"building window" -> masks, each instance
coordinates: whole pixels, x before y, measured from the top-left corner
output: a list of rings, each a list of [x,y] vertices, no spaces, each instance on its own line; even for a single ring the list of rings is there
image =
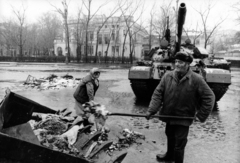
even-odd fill
[[[117,53],[119,53],[119,46],[116,46],[115,48]]]
[[[115,31],[113,29],[112,34],[112,40],[115,40]]]
[[[99,57],[103,56],[102,55],[102,52],[100,50],[98,53]]]
[[[93,53],[93,46],[88,46],[88,49],[91,56]]]
[[[200,40],[198,39],[196,39],[196,43],[194,44],[199,45],[200,44]]]
[[[105,25],[105,28],[107,28],[107,25]]]
[[[109,39],[107,34],[104,35],[105,44],[108,44],[109,43]]]
[[[119,39],[119,30],[117,30],[116,35],[116,40],[118,43]]]
[[[113,45],[112,47],[112,53],[116,52],[115,51],[115,47]]]
[[[90,32],[89,37],[90,37],[90,41],[93,41],[94,37],[94,33],[92,32]]]
[[[93,46],[89,45],[87,47],[87,53],[92,56],[93,52]],[[86,46],[84,46],[84,52],[86,55]]]
[[[115,53],[119,54],[119,46],[112,46],[112,53],[115,54]]]
[[[63,48],[59,47],[57,49],[57,54],[58,56],[62,56],[63,54],[62,53],[62,49]]]
[[[102,44],[102,34],[99,34],[98,39],[98,43],[101,44]]]

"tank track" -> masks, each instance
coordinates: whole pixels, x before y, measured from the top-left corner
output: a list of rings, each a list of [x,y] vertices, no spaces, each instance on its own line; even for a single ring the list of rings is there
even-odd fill
[[[155,89],[159,82],[159,80],[143,80],[139,79],[139,80],[134,79],[134,80],[132,79],[131,81],[130,79],[131,87],[135,95],[138,99],[150,100],[153,93]],[[224,95],[228,89],[229,85],[230,84],[218,83],[208,83],[209,87],[211,88],[214,93],[216,98],[216,102],[218,102]]]
[[[224,95],[228,89],[229,84],[219,83],[208,83],[209,87],[211,88],[214,93],[216,98],[216,102],[220,100]]]
[[[135,95],[138,99],[150,100],[153,93],[153,92],[158,84],[159,82],[159,80],[148,80],[150,79],[146,80],[139,79],[137,80],[135,79],[133,80],[134,79],[130,80],[131,86],[133,91]]]

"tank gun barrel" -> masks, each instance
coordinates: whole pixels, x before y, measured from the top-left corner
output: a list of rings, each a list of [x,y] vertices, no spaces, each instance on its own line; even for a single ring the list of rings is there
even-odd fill
[[[169,15],[167,18],[167,26],[165,34],[165,38],[168,42],[170,45],[171,33],[169,27]]]
[[[177,24],[176,38],[175,53],[179,51],[180,49],[181,43],[181,39],[183,27],[185,21],[186,11],[187,11],[185,3],[181,3],[178,11]]]

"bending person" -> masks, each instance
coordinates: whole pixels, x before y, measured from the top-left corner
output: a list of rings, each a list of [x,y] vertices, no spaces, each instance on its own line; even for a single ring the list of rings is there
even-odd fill
[[[74,109],[75,109],[77,115],[79,116],[83,116],[84,114],[84,109],[82,105],[87,102],[93,101],[97,90],[98,90],[99,86],[99,81],[98,79],[100,75],[100,70],[97,68],[92,68],[89,74],[83,78],[81,80],[76,90],[73,95],[76,101],[75,100],[75,105]]]

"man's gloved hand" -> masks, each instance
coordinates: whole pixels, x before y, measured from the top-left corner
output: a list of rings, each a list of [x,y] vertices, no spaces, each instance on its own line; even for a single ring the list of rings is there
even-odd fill
[[[196,116],[194,120],[196,122],[200,122],[199,118]]]
[[[146,117],[147,120],[149,120],[153,114],[154,113],[147,112]]]

